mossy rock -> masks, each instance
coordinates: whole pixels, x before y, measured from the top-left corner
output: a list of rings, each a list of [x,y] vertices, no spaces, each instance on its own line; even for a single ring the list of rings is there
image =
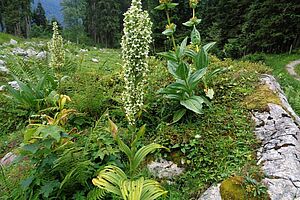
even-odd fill
[[[253,93],[245,98],[243,105],[249,110],[255,110],[263,112],[265,111],[269,111],[269,109],[268,104],[271,103],[279,105],[281,105],[281,101],[278,95],[269,88],[268,86],[264,85],[259,85]]]
[[[243,186],[244,178],[240,176],[235,176],[225,180],[221,183],[220,190],[222,200],[257,200],[266,199],[262,197],[254,197],[248,193],[247,192]]]
[[[242,186],[243,181],[243,177],[236,176],[225,180],[221,183],[220,190],[221,196],[223,200],[242,200],[246,199],[247,194],[243,187]]]

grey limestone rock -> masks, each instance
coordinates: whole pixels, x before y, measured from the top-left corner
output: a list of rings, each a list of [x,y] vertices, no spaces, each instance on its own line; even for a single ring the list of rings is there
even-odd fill
[[[1,85],[3,86],[0,86],[0,92],[6,91],[5,90],[5,85]]]
[[[11,39],[9,44],[12,45],[17,45],[19,43],[15,40]]]
[[[222,184],[216,184],[218,185],[213,185],[209,188],[202,194],[198,200],[222,200],[220,192],[220,185]]]
[[[12,81],[7,83],[16,90],[20,90],[20,87],[18,83],[16,82],[18,81]]]
[[[268,188],[268,192],[272,200],[293,200],[300,197],[300,141],[299,143],[300,135],[299,118],[295,113],[289,104],[285,95],[275,78],[269,75],[263,75],[261,79],[263,84],[267,85],[272,90],[277,93],[281,101],[281,105],[272,104],[268,104],[269,110],[268,112],[252,112],[253,118],[256,124],[255,132],[258,138],[262,141],[262,145],[257,153],[258,163],[262,168],[267,178],[266,177],[263,181]]]
[[[177,164],[176,164],[171,161],[168,161],[163,159],[159,161],[152,162],[147,166],[149,170],[155,177],[162,178],[172,179],[175,176],[177,176],[184,172],[184,168],[177,167]]]
[[[39,59],[45,59],[47,56],[47,52],[46,51],[42,51],[40,52],[35,56]]]
[[[27,52],[23,49],[19,47],[17,47],[13,49],[12,52],[14,55],[25,56],[27,55]]]
[[[26,50],[26,54],[28,54],[25,56],[32,57],[33,57],[37,55],[37,52],[32,48],[30,48]]]

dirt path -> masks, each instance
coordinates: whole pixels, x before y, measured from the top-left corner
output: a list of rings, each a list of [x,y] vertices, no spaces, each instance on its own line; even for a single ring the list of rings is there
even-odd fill
[[[300,60],[298,60],[290,62],[287,66],[286,64],[286,68],[289,74],[295,78],[295,79],[300,81],[300,75],[298,75],[295,71],[295,67],[300,64]]]

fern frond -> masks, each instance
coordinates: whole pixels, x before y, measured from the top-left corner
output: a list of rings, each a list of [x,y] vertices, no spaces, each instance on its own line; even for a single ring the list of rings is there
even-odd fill
[[[104,198],[106,195],[106,191],[102,189],[98,188],[95,188],[93,189],[89,192],[87,196],[87,200],[100,200],[104,199]]]

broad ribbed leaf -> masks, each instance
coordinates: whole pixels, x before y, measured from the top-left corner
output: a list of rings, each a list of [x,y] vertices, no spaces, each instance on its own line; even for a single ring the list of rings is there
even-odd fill
[[[176,51],[178,51],[177,54],[179,58],[182,58],[185,54],[185,52],[187,48],[186,49],[188,37],[186,37],[182,42],[179,49]]]
[[[190,76],[189,75],[189,79],[188,82],[191,88],[194,89],[197,85],[202,77],[206,74],[207,70],[207,68],[202,68],[204,69],[200,69],[196,71]]]
[[[181,78],[177,76],[176,71],[178,67],[178,64],[174,61],[168,61],[167,67],[170,74],[171,73],[176,79]]]
[[[194,60],[195,60],[195,59],[197,55],[197,54],[194,50],[190,49],[187,49],[185,53],[185,54]]]
[[[179,109],[181,110],[177,110],[174,114],[173,118],[173,122],[171,123],[176,123],[177,122],[185,115],[186,111],[186,109]]]
[[[116,139],[119,147],[121,151],[125,153],[128,157],[129,159],[133,158],[133,156],[132,152],[128,146],[118,137],[120,136],[117,136]]]
[[[188,109],[198,114],[203,114],[202,110],[203,106],[202,105],[204,102],[203,98],[199,96],[193,96],[189,98],[190,99],[180,101],[180,104],[187,108]]]
[[[187,63],[183,62],[181,62],[176,70],[176,75],[182,80],[186,80],[190,73],[190,70]]]
[[[196,57],[196,69],[199,69],[208,67],[209,61],[208,55],[208,51],[214,46],[215,42],[210,42],[212,43],[209,43],[205,45],[201,48],[201,51],[199,51]]]
[[[201,51],[199,51],[196,57],[196,69],[198,70],[203,68],[207,68],[208,66],[208,54],[202,47]]]
[[[175,53],[171,51],[167,52],[157,53],[159,56],[163,56],[162,57],[167,59],[168,60],[177,61],[177,58]]]
[[[168,192],[164,190],[157,181],[153,180],[145,180],[144,183],[141,198],[141,200],[154,200],[161,196],[166,195]]]
[[[163,10],[167,8],[165,4],[161,4],[153,9],[157,10]]]
[[[202,49],[206,52],[208,53],[210,49],[214,46],[216,42],[212,42],[210,43],[209,43],[203,46]]]
[[[194,45],[200,45],[201,43],[201,37],[199,32],[194,25],[192,32],[191,33],[191,43]]]
[[[115,166],[109,165],[111,166],[107,166],[102,170],[101,170],[97,177],[92,180],[93,184],[98,187],[107,191],[115,194],[121,197],[122,195],[120,188],[121,182],[127,179],[127,177],[125,173],[119,168]]]
[[[164,148],[166,148],[158,144],[153,143],[151,144],[150,144],[146,146],[144,146],[138,150],[134,156],[134,158],[132,162],[132,168],[132,172],[135,172],[137,168],[146,156],[150,153],[156,150],[157,149]]]
[[[173,29],[167,29],[161,33],[164,35],[169,36],[173,35],[174,31]]]
[[[178,4],[179,3],[167,3],[166,5],[168,9],[172,9],[176,7]]]

